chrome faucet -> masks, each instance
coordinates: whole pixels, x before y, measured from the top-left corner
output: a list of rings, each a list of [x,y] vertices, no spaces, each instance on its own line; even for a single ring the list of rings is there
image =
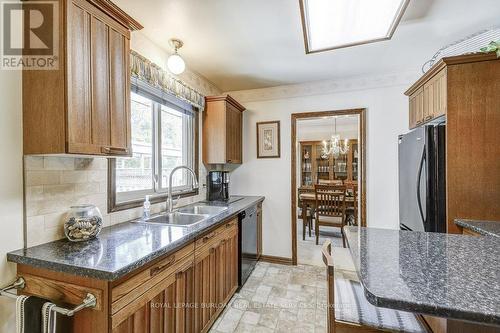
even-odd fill
[[[191,173],[193,180],[192,188],[197,190],[198,186],[198,182],[197,177],[194,171],[190,168],[186,166],[178,166],[173,169],[170,173],[169,178],[169,186],[167,199],[168,213],[172,213],[173,209],[172,188],[172,177],[173,175],[177,170],[184,169],[188,170]]]

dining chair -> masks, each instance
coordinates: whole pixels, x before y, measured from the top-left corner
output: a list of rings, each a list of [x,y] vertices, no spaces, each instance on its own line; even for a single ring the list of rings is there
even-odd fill
[[[392,332],[425,333],[431,333],[426,325],[421,322],[415,314],[397,310],[377,307],[368,302],[365,296],[363,288],[359,282],[352,279],[345,278],[340,271],[335,273],[331,242],[328,240],[323,244],[322,251],[322,257],[327,269],[327,333],[347,333]]]
[[[345,223],[345,194],[346,190],[345,186],[323,185],[315,184],[315,213],[316,219],[315,223],[316,245],[319,245],[319,230],[320,226],[335,227],[339,227],[341,231],[343,245],[345,248],[345,240],[343,227]]]
[[[306,221],[302,220],[303,226],[303,240],[305,240],[306,233],[306,229],[310,230],[309,231],[309,237],[311,237],[312,230],[313,226],[313,212],[311,208],[306,206],[307,207],[304,207],[304,203],[301,199],[301,194],[310,192],[310,190],[298,188],[298,207],[300,207],[299,214],[299,215],[302,219],[303,215],[303,211],[305,208],[306,216]]]
[[[334,180],[318,179],[318,184],[323,185],[334,185],[339,186],[343,185],[343,181],[341,180]]]
[[[358,209],[359,211],[358,204],[358,182],[356,181],[347,181],[345,182],[346,188],[346,194],[348,194],[352,195],[353,199],[353,203],[352,207],[346,208],[346,210],[349,214],[351,211],[354,218],[355,225],[358,225],[359,221],[358,220]],[[346,214],[346,220],[347,218],[347,212]]]

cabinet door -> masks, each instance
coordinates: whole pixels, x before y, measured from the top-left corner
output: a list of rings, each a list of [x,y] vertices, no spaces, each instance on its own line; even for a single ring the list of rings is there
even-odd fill
[[[131,149],[130,108],[130,85],[129,62],[129,57],[128,52],[129,48],[129,39],[120,32],[111,28],[109,30],[109,53],[110,75],[110,148],[110,152],[129,154]]]
[[[226,163],[242,164],[242,113],[236,108],[230,104],[226,102]]]
[[[446,68],[436,75],[433,87],[434,89],[434,117],[438,117],[446,114],[447,104],[447,70]]]
[[[215,248],[215,262],[216,268],[215,266],[217,276],[216,283],[216,304],[223,304],[226,296],[225,286],[226,284],[226,248],[225,244],[227,239],[222,239],[219,243]]]
[[[195,302],[196,306],[194,310],[194,332],[205,332],[215,319],[217,299],[216,298],[216,284],[217,276],[215,256],[215,247],[206,247],[203,251],[196,255],[195,263],[194,292]]]
[[[411,129],[421,124],[424,120],[424,91],[423,87],[410,96],[410,108],[409,113],[410,122],[409,124]]]
[[[228,237],[224,245],[225,247],[226,258],[225,267],[226,278],[225,279],[225,300],[232,296],[236,289],[238,285],[238,237],[237,228],[229,233]]]
[[[73,23],[68,26],[68,48],[67,52],[68,62],[68,93],[67,137],[70,153],[78,153],[81,146],[85,147],[91,144],[92,138],[91,91],[90,62],[90,35],[91,15],[79,1],[69,3],[69,13],[68,20]]]
[[[119,325],[113,325],[112,333],[176,333],[193,332],[193,311],[188,305],[193,303],[193,287],[194,271],[193,260],[182,266],[175,274],[173,274],[163,280],[144,295],[141,296],[121,311],[128,312],[127,318],[121,319],[115,318],[120,315],[113,316],[112,321],[116,320],[120,320]]]
[[[68,15],[68,43],[67,47],[68,77],[67,90],[68,97],[67,114],[67,153],[103,155],[130,155],[130,97],[129,50],[129,31],[85,0],[74,0],[69,4]]]
[[[435,108],[435,98],[434,89],[436,81],[432,78],[429,82],[424,85],[424,94],[423,117],[423,122],[429,121],[430,120],[434,118]]]
[[[90,35],[91,49],[90,55],[91,63],[91,107],[92,137],[91,144],[99,147],[108,146],[110,143],[110,128],[109,105],[109,67],[108,54],[109,50],[108,45],[108,27],[103,21],[96,17],[92,16],[91,21],[91,31]]]

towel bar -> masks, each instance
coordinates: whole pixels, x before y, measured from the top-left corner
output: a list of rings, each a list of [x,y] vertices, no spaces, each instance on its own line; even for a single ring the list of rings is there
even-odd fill
[[[92,294],[88,293],[80,305],[77,306],[72,309],[68,309],[56,306],[53,309],[53,311],[66,316],[73,316],[77,312],[86,308],[94,308],[97,302],[96,297]],[[14,289],[23,289],[25,286],[25,280],[21,277],[20,277],[11,284],[5,287],[0,289],[0,296],[4,296],[15,299],[19,296],[8,291]]]

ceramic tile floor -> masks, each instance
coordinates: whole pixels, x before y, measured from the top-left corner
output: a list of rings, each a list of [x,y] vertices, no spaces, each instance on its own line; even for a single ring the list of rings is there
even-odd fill
[[[319,241],[319,245],[316,245],[316,239],[314,230],[313,229],[310,237],[307,229],[305,240],[302,239],[302,233],[303,227],[302,220],[298,220],[297,227],[297,258],[299,264],[319,266],[323,265],[321,254],[321,249],[324,242],[328,239],[330,239],[334,247],[342,247],[342,240],[339,228],[333,228],[321,227]]]
[[[326,269],[322,267],[304,265],[288,266],[259,262],[240,292],[235,295],[221,316],[214,324],[210,332],[214,333],[245,332],[257,332],[261,333],[272,332],[326,332],[326,302],[327,298],[326,279]]]

